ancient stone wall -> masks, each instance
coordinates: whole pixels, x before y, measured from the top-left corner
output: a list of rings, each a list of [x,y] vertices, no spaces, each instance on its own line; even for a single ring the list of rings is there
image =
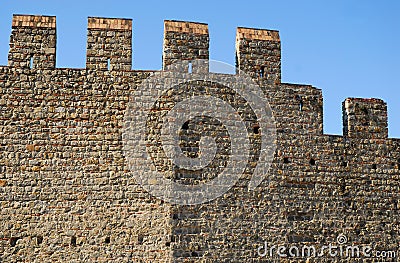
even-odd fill
[[[388,138],[387,117],[387,106],[385,102],[379,99],[369,99],[351,98],[347,98],[343,103],[343,134],[350,137],[373,138]]]
[[[236,42],[236,61],[238,69],[242,70],[253,77],[267,80],[271,83],[281,83],[281,47],[279,33],[278,31],[260,29],[244,28],[240,27],[237,29]]]
[[[87,57],[86,68],[90,69],[107,70],[131,70],[132,64],[132,19],[119,19],[101,18],[89,17],[88,22],[87,49]]]
[[[225,100],[242,111],[251,143],[251,157],[242,178],[225,195],[204,204],[187,206],[173,205],[153,197],[137,183],[127,167],[123,149],[122,130],[129,97],[152,71],[131,70],[131,19],[88,18],[87,64],[85,69],[55,69],[55,17],[14,15],[8,66],[0,68],[0,262],[265,262],[306,262],[305,257],[261,257],[256,250],[266,242],[271,245],[336,245],[338,235],[344,234],[352,245],[369,245],[375,250],[392,250],[399,254],[400,139],[387,138],[387,111],[385,102],[377,99],[347,99],[343,104],[344,136],[323,134],[322,91],[311,86],[281,83],[280,50],[278,31],[238,28],[236,45],[237,67],[253,77],[260,86],[273,110],[277,128],[277,147],[271,168],[262,184],[250,192],[247,187],[260,151],[260,131],[255,118],[245,101],[227,87],[209,84],[179,85],[161,99],[173,104],[191,94],[212,95]],[[198,138],[205,134],[216,135],[219,156],[203,174],[174,171],[172,180],[189,184],[208,180],[217,175],[229,154],[230,141],[222,124],[206,118],[196,118],[182,128],[182,150],[189,156],[198,156]],[[166,70],[176,60],[192,61],[197,58],[208,59],[209,38],[207,25],[189,22],[165,21],[163,65]],[[343,258],[326,256],[309,258],[307,262],[371,262],[380,258]],[[161,170],[163,165],[157,149],[148,151]],[[154,134],[160,129],[159,122],[149,122],[149,131]],[[156,116],[167,110],[161,103],[153,109]],[[400,260],[397,256],[386,261]],[[30,57],[35,60],[30,68]],[[194,72],[197,65],[191,65]]]
[[[163,69],[167,69],[169,65],[176,63],[178,61],[187,61],[188,65],[194,60],[199,59],[209,60],[209,38],[208,27],[206,24],[198,23],[175,21],[167,21],[164,22],[164,33],[163,56]],[[192,64],[194,70],[196,70],[196,66]]]
[[[55,68],[56,58],[56,18],[48,16],[35,16],[13,15],[12,30],[10,40],[10,49],[8,57],[8,65],[12,67],[52,68]]]

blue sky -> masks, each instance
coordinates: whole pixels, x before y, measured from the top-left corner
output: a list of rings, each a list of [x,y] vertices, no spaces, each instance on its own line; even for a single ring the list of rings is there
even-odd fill
[[[66,1],[47,0],[35,1],[8,0],[0,3],[0,65],[6,65],[12,14],[40,14],[57,16],[57,67],[85,68],[87,16],[122,17],[133,19],[133,69],[161,69],[161,63],[163,28],[163,20],[170,19],[204,22],[209,24],[210,36],[210,58],[234,65],[234,52],[236,27],[241,26],[274,29],[279,29],[282,43],[282,82],[310,84],[323,90],[324,102],[324,132],[330,134],[342,134],[341,103],[346,97],[375,97],[383,99],[388,103],[389,117],[389,137],[400,137],[400,85],[397,81],[400,71],[400,1],[340,1],[249,1],[159,1],[78,1],[74,0]]]

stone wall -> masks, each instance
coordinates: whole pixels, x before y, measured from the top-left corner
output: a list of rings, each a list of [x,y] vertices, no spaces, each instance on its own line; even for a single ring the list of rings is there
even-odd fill
[[[121,19],[101,18],[89,17],[88,20],[87,49],[87,55],[86,68],[90,69],[107,70],[131,70],[132,64],[132,19]]]
[[[345,234],[349,244],[370,245],[374,249],[399,251],[400,139],[387,138],[387,122],[386,103],[376,99],[347,99],[344,103],[344,136],[323,134],[322,91],[312,86],[280,83],[280,45],[278,31],[239,28],[237,32],[237,67],[249,74],[259,83],[272,108],[277,127],[277,147],[271,169],[262,184],[253,191],[248,191],[247,186],[260,150],[256,120],[244,102],[227,87],[208,84],[176,87],[161,99],[174,103],[194,93],[216,96],[243,110],[251,143],[251,156],[245,173],[235,186],[224,195],[205,204],[188,206],[171,205],[150,195],[136,183],[126,165],[121,132],[129,96],[152,71],[131,70],[131,20],[120,19],[89,18],[87,69],[54,69],[55,57],[43,55],[46,45],[30,45],[38,38],[55,39],[55,18],[14,15],[9,64],[0,68],[0,262],[260,262],[305,262],[305,258],[259,257],[256,249],[266,242],[272,245],[323,245],[336,244],[338,235]],[[163,64],[166,68],[176,60],[208,59],[208,28],[203,24],[174,21],[165,21]],[[211,179],[229,156],[230,141],[222,124],[209,119],[199,118],[188,123],[182,130],[182,149],[189,156],[196,156],[199,136],[212,133],[218,138],[219,156],[204,173],[174,173],[173,180],[190,184]],[[370,258],[334,258],[327,256],[320,258],[309,258],[307,262],[372,262]],[[29,46],[29,54],[42,58],[31,69],[24,52],[16,47]],[[149,152],[157,165],[162,166],[158,159],[159,148]],[[150,122],[149,129],[155,133],[160,129],[157,122]],[[153,114],[162,114],[166,109],[161,102]],[[261,65],[266,67],[263,74],[259,74]],[[111,68],[107,64],[107,58],[111,58]],[[20,44],[12,44],[17,37]]]
[[[177,62],[178,61],[187,61],[188,65],[192,60],[200,59],[209,60],[209,40],[208,25],[199,23],[176,21],[170,21],[168,20],[164,22],[164,33],[163,56],[163,69],[168,69],[168,66]],[[193,66],[193,70],[197,70],[195,65],[190,65]]]
[[[147,258],[162,262],[169,256],[169,249],[166,245],[169,229],[169,205],[150,196],[133,181],[124,165],[121,138],[124,110],[130,91],[137,82],[148,76],[148,72],[90,71],[79,69],[61,69],[49,70],[0,67],[1,109],[0,133],[1,149],[0,156],[1,178],[0,249],[1,259],[5,262],[25,261],[29,262],[72,261],[91,262],[95,261],[106,262],[112,261],[125,262]]]
[[[270,30],[247,28],[240,27],[237,29],[236,40],[236,61],[238,69],[255,78],[268,80],[269,83],[280,83],[281,79],[281,47],[279,33],[278,31]]]
[[[371,99],[349,98],[343,102],[343,134],[350,137],[373,138],[388,138],[387,118],[387,106],[385,102],[379,99]]]
[[[56,18],[49,16],[37,16],[15,15],[14,14],[12,22],[12,30],[10,40],[10,49],[8,57],[8,65],[12,67],[52,68],[55,68],[56,58]]]

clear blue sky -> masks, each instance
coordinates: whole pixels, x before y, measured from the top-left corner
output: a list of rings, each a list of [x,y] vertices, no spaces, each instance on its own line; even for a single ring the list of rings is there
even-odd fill
[[[282,82],[310,84],[323,90],[324,102],[324,132],[331,134],[342,134],[341,103],[346,97],[375,97],[383,99],[388,103],[389,115],[389,137],[400,137],[400,84],[397,80],[400,73],[400,1],[353,1],[349,0],[321,1],[248,1],[167,1],[106,1],[102,0],[92,1],[24,0],[26,1],[8,0],[0,3],[0,65],[6,65],[12,14],[40,14],[57,16],[57,67],[85,68],[87,16],[122,17],[133,19],[133,69],[161,69],[161,63],[163,28],[163,20],[170,19],[204,22],[209,24],[210,36],[210,58],[234,65],[235,28],[239,26],[275,29],[280,31],[282,46]]]

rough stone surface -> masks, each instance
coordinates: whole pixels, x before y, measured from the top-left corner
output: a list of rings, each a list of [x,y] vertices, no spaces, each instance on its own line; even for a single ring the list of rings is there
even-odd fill
[[[369,99],[351,98],[347,98],[343,103],[343,134],[352,137],[375,138],[388,138],[387,118],[387,106],[385,102],[379,99]]]
[[[236,38],[236,61],[238,69],[243,71],[255,78],[260,78],[269,81],[267,82],[277,84],[281,82],[281,47],[279,33],[278,31],[257,29],[242,28],[238,28]]]
[[[163,69],[167,69],[168,66],[178,61],[187,61],[189,62],[196,59],[209,59],[209,41],[208,26],[204,24],[200,23],[173,21],[164,21],[164,34],[163,57]]]
[[[47,16],[33,16],[13,15],[12,30],[10,38],[10,49],[8,57],[8,65],[12,67],[52,68],[55,68],[56,56],[56,18]]]
[[[249,74],[259,83],[273,110],[277,127],[277,151],[266,180],[252,192],[246,188],[260,148],[256,120],[244,101],[226,87],[201,85],[179,86],[167,93],[155,107],[154,116],[159,115],[189,93],[208,94],[222,98],[242,111],[252,146],[247,170],[237,184],[223,196],[204,204],[189,206],[172,205],[151,196],[136,183],[126,166],[121,135],[125,111],[130,95],[142,81],[150,76],[151,72],[131,70],[131,31],[129,21],[89,17],[87,69],[55,69],[55,18],[14,15],[8,66],[0,66],[0,262],[265,262],[362,262],[383,261],[378,258],[299,258],[259,257],[257,248],[267,242],[272,245],[323,245],[336,244],[337,235],[345,234],[349,244],[368,245],[375,250],[392,250],[399,254],[400,139],[387,138],[387,111],[385,102],[377,99],[347,99],[343,104],[344,136],[323,134],[322,91],[312,86],[280,83],[280,49],[279,34],[275,31],[239,28],[237,38],[237,67]],[[181,132],[183,152],[192,157],[197,155],[199,137],[204,134],[217,136],[219,156],[203,174],[174,173],[171,179],[191,184],[210,179],[217,174],[229,154],[230,141],[222,124],[206,118],[197,118],[187,123]],[[170,65],[174,60],[208,58],[209,37],[206,24],[165,21],[163,65]],[[158,168],[165,169],[160,148],[155,147],[148,150]],[[149,121],[149,141],[157,141],[158,121]],[[39,59],[31,69],[27,54]],[[109,71],[106,58],[112,59]],[[397,261],[397,256],[386,261]]]
[[[108,70],[131,70],[132,64],[132,19],[97,18],[91,17],[88,20],[87,51],[86,69]]]

